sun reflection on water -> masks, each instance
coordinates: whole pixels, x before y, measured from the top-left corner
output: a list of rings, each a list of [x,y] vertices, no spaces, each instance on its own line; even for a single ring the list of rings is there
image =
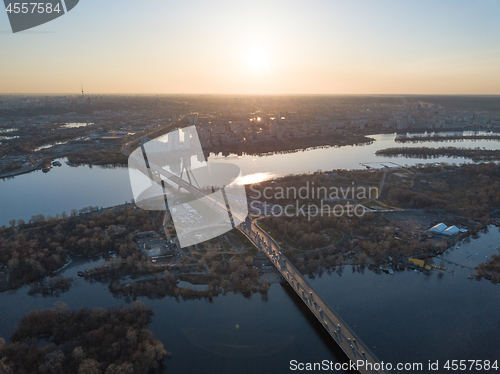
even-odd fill
[[[272,179],[278,176],[277,174],[268,172],[263,172],[265,173],[256,173],[247,175],[240,177],[236,180],[237,183],[241,185],[247,185],[251,184],[258,183],[271,179]]]

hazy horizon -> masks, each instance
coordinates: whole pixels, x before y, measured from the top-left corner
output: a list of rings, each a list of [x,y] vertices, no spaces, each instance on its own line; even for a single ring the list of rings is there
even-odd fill
[[[330,94],[310,93],[306,94],[294,93],[285,93],[263,94],[251,93],[247,94],[243,93],[173,93],[148,93],[126,92],[119,93],[107,92],[100,93],[96,92],[84,92],[84,95],[89,96],[123,96],[127,95],[142,96],[201,96],[240,97],[260,97],[289,96],[322,96],[326,97],[330,96],[347,97],[351,96],[356,97],[427,97],[500,97],[500,94],[375,94],[348,94],[340,93]],[[70,95],[81,96],[81,91],[79,92],[54,92],[50,93],[46,92],[6,92],[4,93],[0,92],[0,96],[63,96]]]

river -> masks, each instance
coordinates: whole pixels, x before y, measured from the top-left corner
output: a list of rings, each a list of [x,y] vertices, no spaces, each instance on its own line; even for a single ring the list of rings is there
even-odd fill
[[[64,212],[68,213],[73,209],[79,209],[90,206],[106,207],[120,204],[133,199],[129,178],[128,169],[123,167],[110,168],[97,166],[86,166],[72,167],[65,164],[66,159],[60,159],[62,167],[54,167],[47,173],[37,171],[0,181],[0,225],[7,225],[10,219],[23,219],[27,221],[35,214],[54,215]],[[230,162],[240,167],[244,184],[255,183],[267,179],[292,174],[311,173],[319,170],[346,169],[360,169],[366,166],[377,167],[400,165],[415,165],[421,163],[448,162],[457,163],[471,162],[467,159],[442,157],[431,159],[420,159],[397,157],[389,158],[375,155],[376,151],[384,148],[404,146],[409,147],[418,147],[423,143],[396,143],[396,134],[371,135],[376,141],[366,145],[318,148],[291,153],[283,153],[261,156],[242,155],[238,156],[234,154],[226,157],[212,154],[210,160],[216,162]],[[490,149],[500,149],[500,140],[463,140],[455,143],[460,147],[470,148],[483,147]],[[422,146],[431,147],[449,146],[450,142],[425,142]]]
[[[390,363],[420,362],[427,368],[428,361],[440,360],[441,367],[447,359],[498,359],[497,334],[500,330],[498,286],[486,281],[468,280],[468,274],[474,271],[460,265],[473,266],[497,252],[500,235],[497,228],[491,226],[488,233],[481,233],[477,239],[464,242],[443,255],[447,271],[433,270],[430,275],[411,271],[397,272],[393,275],[368,271],[360,273],[347,266],[340,276],[337,272],[316,277],[309,281],[380,359]],[[238,294],[215,297],[211,303],[205,300],[180,301],[170,298],[155,300],[141,298],[155,313],[150,328],[173,355],[167,362],[167,373],[289,373],[290,360],[301,362],[337,361],[346,359],[288,286],[273,283],[266,298],[257,293],[248,298]],[[36,172],[0,182],[1,199],[0,208],[2,224],[12,218],[28,219],[34,214],[54,214],[88,206],[109,206],[129,201],[132,197],[126,168],[70,167],[63,163],[62,167],[54,168],[48,173]],[[260,157],[252,156],[213,157],[219,162],[230,161],[239,165],[245,175],[263,173],[264,177],[338,168],[359,168],[365,162],[389,161],[411,164],[426,162],[451,161],[447,158],[431,160],[377,158],[373,153],[378,149],[397,145],[394,135],[375,135],[376,142],[366,146],[317,149],[301,152]],[[71,290],[59,297],[28,296],[28,287],[0,294],[0,336],[9,337],[20,317],[31,310],[50,307],[59,299],[74,308],[87,307],[106,307],[134,302],[127,298],[115,298],[102,283],[91,284],[77,276],[77,272],[93,265],[92,260],[80,258],[64,269],[61,274],[74,278]],[[500,144],[496,141],[462,141],[459,146],[498,149]],[[442,145],[426,142],[425,146],[433,147]],[[453,159],[457,163],[465,160]]]
[[[497,359],[498,348],[494,343],[500,328],[498,286],[484,280],[468,280],[469,269],[446,263],[447,271],[433,271],[430,275],[406,270],[390,275],[366,270],[360,273],[347,266],[340,276],[335,272],[310,279],[310,283],[341,316],[379,358],[385,362],[420,362],[427,366],[428,360],[444,362],[449,359]],[[169,297],[157,300],[140,298],[154,310],[155,315],[149,327],[173,355],[167,362],[167,373],[288,373],[290,359],[300,362],[339,361],[344,359],[321,326],[287,285],[273,284],[266,298],[257,293],[248,298],[236,293],[217,297],[211,302],[203,300],[179,301]],[[74,278],[71,290],[57,298],[27,295],[29,287],[0,294],[0,334],[8,339],[20,317],[31,310],[50,307],[59,299],[73,308],[88,307],[105,307],[130,304],[133,300],[126,298],[115,298],[104,284],[91,284],[77,276],[77,272],[100,262],[79,258],[63,270],[62,274]],[[468,252],[492,255],[497,248],[489,246],[500,241],[498,229],[492,226],[489,232],[480,234],[478,239],[463,243],[461,247],[445,253],[445,259],[459,263],[467,260]]]

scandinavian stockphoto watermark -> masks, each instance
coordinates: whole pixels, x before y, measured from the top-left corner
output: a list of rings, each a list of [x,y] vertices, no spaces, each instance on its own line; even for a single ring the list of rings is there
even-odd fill
[[[50,0],[30,2],[21,2],[18,0],[4,0],[5,7],[7,12],[12,31],[14,33],[26,30],[49,22],[63,15],[73,9],[79,2],[79,0]]]
[[[148,210],[165,210],[167,215],[166,224],[172,220],[180,246],[187,247],[216,237],[231,230],[244,221],[248,214],[248,209],[245,188],[241,181],[242,176],[239,167],[233,164],[208,162],[203,152],[195,125],[170,132],[162,137],[151,140],[143,138],[140,146],[130,154],[128,162],[130,181],[136,205],[140,208]]]
[[[259,216],[271,216],[278,217],[282,216],[291,217],[306,217],[310,220],[315,217],[332,216],[339,217],[343,216],[352,217],[354,216],[361,217],[371,210],[363,204],[378,199],[379,195],[379,191],[378,187],[372,186],[368,187],[364,186],[357,186],[352,181],[350,186],[315,186],[314,182],[306,181],[304,185],[283,187],[279,186],[269,186],[262,188],[258,185],[250,185],[250,190],[252,193],[250,196],[250,208],[253,213]]]
[[[129,156],[128,163],[130,180],[135,202],[138,207],[147,210],[166,210],[165,226],[173,223],[176,237],[181,247],[194,245],[216,237],[233,229],[246,219],[248,212],[248,200],[239,167],[233,164],[207,161],[199,139],[196,127],[192,126],[173,131],[161,137],[151,140],[143,137],[140,145]],[[319,216],[354,216],[361,217],[369,211],[363,204],[378,198],[379,192],[378,188],[353,185],[338,187],[315,186],[314,182],[305,181],[305,185],[289,187],[260,187],[256,185],[250,185],[250,207],[254,214],[261,216],[303,216],[310,220]]]

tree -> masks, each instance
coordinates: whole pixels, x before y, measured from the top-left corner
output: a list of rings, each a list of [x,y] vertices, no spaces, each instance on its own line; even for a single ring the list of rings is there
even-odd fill
[[[108,367],[105,373],[106,374],[134,374],[134,370],[133,366],[130,362],[126,361],[120,365],[112,364]]]
[[[96,360],[90,359],[85,359],[80,365],[78,370],[78,374],[101,374],[100,365]]]
[[[64,354],[61,350],[57,350],[49,353],[45,356],[45,362],[40,366],[40,370],[42,373],[53,374],[64,374],[65,372],[63,369]]]
[[[72,353],[72,356],[79,365],[85,358],[85,354],[83,348],[80,346],[79,346],[75,348]]]
[[[5,357],[2,359],[0,359],[0,373],[5,374],[14,374],[14,372],[12,366],[7,363],[7,358]]]
[[[251,256],[247,256],[245,259],[245,264],[249,267],[251,267],[253,264],[253,258]]]

